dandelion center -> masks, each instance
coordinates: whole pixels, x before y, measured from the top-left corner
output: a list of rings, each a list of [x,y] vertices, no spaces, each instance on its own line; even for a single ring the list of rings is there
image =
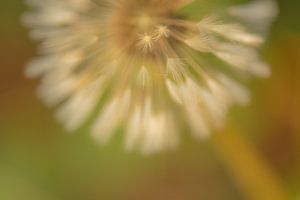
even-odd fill
[[[179,19],[174,13],[174,10],[166,3],[167,1],[144,1],[130,0],[124,1],[119,1],[119,4],[114,9],[111,19],[111,27],[116,46],[125,48],[123,52],[136,55],[153,56],[153,53],[160,57],[164,56],[165,52],[165,46],[170,43],[175,44],[176,40],[172,34],[180,30],[173,22]]]

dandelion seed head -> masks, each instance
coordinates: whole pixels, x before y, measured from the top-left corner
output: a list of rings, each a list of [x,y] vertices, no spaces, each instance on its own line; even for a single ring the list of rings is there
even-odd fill
[[[122,128],[125,135],[125,147],[129,150],[140,148],[145,154],[158,152],[164,149],[172,149],[178,145],[180,129],[188,125],[195,138],[203,138],[209,136],[213,129],[222,126],[231,105],[236,104],[245,105],[249,100],[249,91],[235,78],[241,74],[265,77],[270,74],[269,68],[261,59],[258,53],[258,49],[264,41],[266,28],[255,29],[256,26],[269,26],[276,13],[272,0],[255,0],[248,4],[231,6],[222,10],[217,9],[195,21],[189,16],[189,12],[181,14],[181,8],[190,4],[192,0],[48,0],[26,0],[33,10],[25,14],[23,22],[31,28],[30,36],[41,43],[39,50],[40,56],[32,61],[26,69],[27,77],[40,77],[41,83],[38,89],[38,95],[48,105],[57,107],[56,117],[69,131],[74,131],[86,123],[91,123],[91,132],[94,138],[102,144],[107,143],[118,129]],[[220,69],[211,58],[217,60],[228,73]],[[246,12],[257,15],[254,20],[249,18]],[[259,24],[255,23],[259,17]]]

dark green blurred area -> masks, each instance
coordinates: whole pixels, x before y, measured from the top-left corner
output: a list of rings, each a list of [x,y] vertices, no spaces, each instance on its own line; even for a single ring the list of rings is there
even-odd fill
[[[37,83],[24,78],[23,71],[27,61],[35,55],[35,46],[27,36],[27,30],[20,25],[20,17],[26,8],[20,0],[1,0],[0,25],[0,142],[0,200],[138,200],[142,199],[169,200],[242,200],[247,199],[233,180],[231,175],[225,168],[209,141],[198,142],[186,137],[179,149],[173,152],[167,152],[148,157],[144,157],[136,153],[126,153],[123,149],[119,138],[115,138],[107,147],[101,147],[93,141],[85,128],[71,135],[66,133],[63,129],[53,118],[53,111],[42,104],[34,94]],[[270,37],[264,52],[265,58],[271,63],[273,71],[272,78],[265,80],[255,79],[248,84],[253,94],[252,103],[246,107],[234,107],[228,119],[239,125],[243,135],[273,169],[294,200],[300,199],[300,35],[300,0],[280,0],[280,16],[273,26]]]

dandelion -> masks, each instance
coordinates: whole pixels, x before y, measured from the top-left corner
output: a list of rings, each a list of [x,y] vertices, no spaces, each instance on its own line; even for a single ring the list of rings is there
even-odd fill
[[[264,34],[276,12],[276,8],[271,0],[256,0],[244,5],[230,5],[225,9],[216,8],[202,14],[197,14],[198,21],[184,8],[205,5],[202,1],[181,0],[39,0],[26,0],[33,9],[24,16],[24,23],[32,28],[31,35],[35,40],[40,41],[40,56],[32,61],[25,72],[30,77],[41,77],[41,83],[38,89],[38,95],[50,106],[58,106],[56,116],[69,131],[74,131],[86,123],[91,123],[91,132],[94,138],[101,143],[107,143],[118,129],[125,134],[125,145],[128,150],[139,148],[145,153],[153,153],[164,149],[177,147],[179,140],[179,134],[184,127],[189,128],[195,137],[200,138],[207,137],[213,128],[220,127],[230,106],[235,103],[246,104],[249,100],[248,90],[237,81],[241,75],[252,75],[266,77],[271,73],[268,67],[260,58],[258,50],[264,40]]]

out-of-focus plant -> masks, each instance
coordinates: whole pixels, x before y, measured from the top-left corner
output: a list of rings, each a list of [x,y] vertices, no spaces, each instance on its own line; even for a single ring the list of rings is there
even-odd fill
[[[30,77],[41,77],[41,84],[38,90],[39,96],[50,106],[59,106],[56,116],[70,132],[77,129],[86,121],[92,122],[92,134],[99,143],[106,143],[117,129],[121,128],[126,136],[125,145],[127,149],[141,148],[144,153],[152,153],[168,148],[174,148],[179,142],[178,134],[187,127],[196,138],[207,137],[213,128],[222,126],[227,112],[232,104],[247,104],[250,96],[246,88],[239,82],[249,76],[267,77],[270,73],[268,65],[261,60],[258,51],[264,40],[268,27],[277,13],[277,8],[273,0],[258,0],[239,5],[215,1],[209,3],[201,0],[177,0],[173,1],[163,0],[98,0],[94,1],[84,0],[49,1],[35,0],[26,0],[33,10],[26,14],[23,19],[25,24],[32,28],[30,35],[36,40],[41,41],[40,50],[40,57],[32,61],[25,73]]]

